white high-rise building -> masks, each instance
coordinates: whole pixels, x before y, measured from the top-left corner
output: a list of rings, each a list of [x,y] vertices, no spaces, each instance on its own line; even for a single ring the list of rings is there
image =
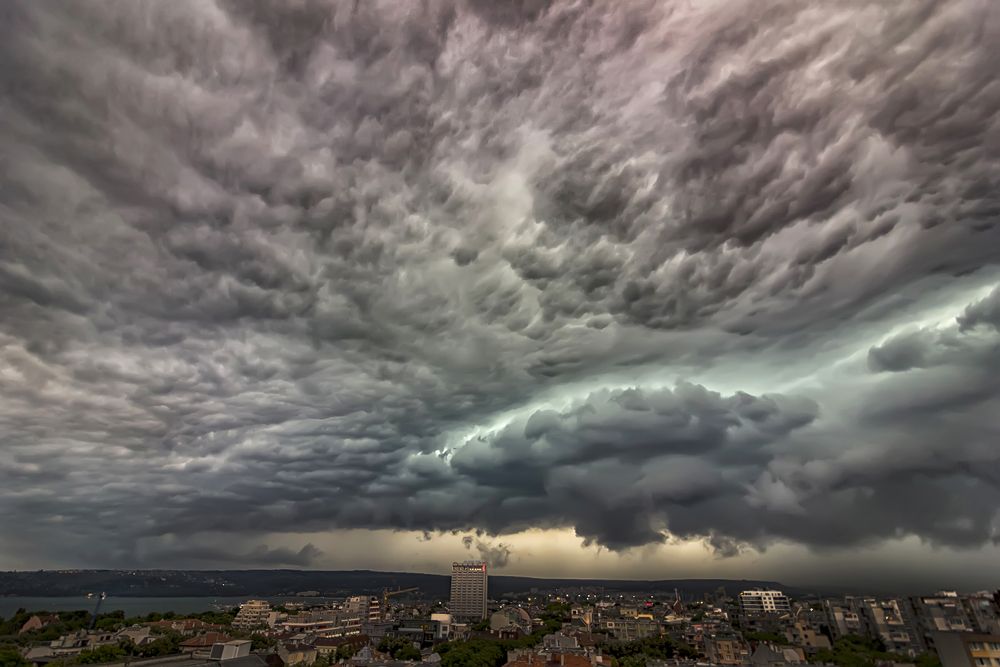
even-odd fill
[[[487,584],[488,580],[487,565],[484,561],[465,561],[463,562],[453,562],[451,580],[450,612],[454,617],[464,620],[481,620],[487,617]]]
[[[233,627],[238,629],[245,630],[272,625],[271,614],[272,611],[268,602],[263,600],[249,600],[241,605],[238,613],[232,623]]]
[[[790,603],[788,598],[782,591],[759,589],[751,589],[740,593],[739,598],[740,609],[743,614],[749,615],[790,613]]]

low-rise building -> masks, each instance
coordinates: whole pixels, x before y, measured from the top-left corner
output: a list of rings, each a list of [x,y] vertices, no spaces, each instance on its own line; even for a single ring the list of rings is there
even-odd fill
[[[59,622],[59,616],[52,614],[37,614],[32,616],[22,625],[17,634],[23,634],[27,632],[41,630],[48,626]]]
[[[502,636],[511,636],[521,634],[530,634],[532,629],[532,623],[530,615],[523,609],[519,607],[505,607],[490,615],[490,632]]]
[[[749,661],[749,653],[748,648],[741,638],[735,634],[721,634],[703,637],[705,657],[711,662],[720,665],[742,665]]]
[[[574,606],[571,610],[571,620],[579,622],[588,627],[590,627],[594,620],[594,609],[589,606]]]
[[[564,652],[568,650],[575,650],[580,649],[580,644],[577,636],[568,635],[561,633],[554,633],[543,636],[542,648],[549,651]]]
[[[307,666],[311,665],[315,662],[317,655],[317,648],[310,645],[299,643],[282,643],[278,645],[277,653],[281,658],[286,666],[299,665]]]
[[[332,638],[328,637],[317,638],[313,644],[319,656],[332,656],[341,653],[347,652],[352,655],[369,643],[369,639],[367,635],[356,635],[352,636]]]
[[[182,653],[195,654],[203,653],[207,654],[215,644],[224,643],[232,641],[231,637],[223,633],[214,631],[210,631],[189,638],[180,643],[179,648]]]
[[[786,628],[785,632],[786,640],[793,645],[802,648],[807,654],[811,654],[823,649],[831,649],[831,644],[830,639],[809,622],[803,619],[794,622]]]
[[[522,655],[508,656],[508,661],[504,667],[592,667],[594,664],[589,657],[583,655],[567,654],[556,654],[527,652]]]
[[[439,639],[440,634],[439,625],[437,621],[429,619],[405,619],[398,621],[396,628],[396,636],[407,639],[416,646],[429,646]]]
[[[207,623],[199,619],[171,619],[144,623],[146,626],[163,631],[172,631],[187,636],[200,632],[215,631],[221,631],[224,627],[221,625]]]
[[[779,647],[762,642],[758,644],[750,659],[750,663],[755,667],[784,667],[788,665],[796,665],[806,663],[804,652],[800,649],[788,647]]]
[[[151,634],[151,629],[147,626],[135,625],[128,628],[122,629],[116,634],[116,638],[120,641],[125,640],[132,642],[136,646],[142,646],[151,643],[157,638]]]
[[[438,634],[437,640],[445,641],[452,638],[452,632],[453,618],[451,614],[443,613],[432,613],[430,616],[431,620],[437,622]]]
[[[620,641],[631,641],[659,636],[662,632],[659,624],[648,618],[639,619],[625,618],[603,620],[600,628]]]
[[[504,667],[610,667],[610,656],[605,656],[598,652],[580,648],[572,649],[525,649],[508,651],[507,662]]]

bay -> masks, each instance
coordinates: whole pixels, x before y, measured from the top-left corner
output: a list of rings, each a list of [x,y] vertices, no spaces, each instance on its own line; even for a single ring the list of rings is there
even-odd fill
[[[121,609],[127,617],[144,615],[154,612],[164,613],[170,611],[180,614],[222,610],[237,607],[251,597],[124,597],[109,596],[101,603],[100,614]],[[10,596],[0,598],[0,617],[9,618],[19,609],[54,612],[80,610],[93,611],[98,601],[96,597],[90,598],[83,596],[61,597],[40,597]],[[327,601],[331,598],[303,597],[265,598],[275,605],[287,601],[305,602],[317,605]]]

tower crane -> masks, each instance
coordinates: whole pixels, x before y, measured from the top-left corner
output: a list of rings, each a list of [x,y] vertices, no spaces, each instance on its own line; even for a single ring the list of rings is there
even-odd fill
[[[97,602],[94,609],[91,620],[89,625],[88,630],[94,630],[100,608],[103,601],[106,597],[106,593],[102,592],[98,598]]]
[[[391,591],[387,588],[383,588],[382,599],[382,606],[381,610],[383,619],[388,618],[389,612],[389,598],[395,596],[407,593],[418,591],[419,587],[412,587],[410,588],[393,590]]]

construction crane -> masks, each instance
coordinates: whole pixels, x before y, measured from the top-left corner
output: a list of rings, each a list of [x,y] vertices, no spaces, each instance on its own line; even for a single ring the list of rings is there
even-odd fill
[[[405,589],[400,589],[391,591],[387,588],[383,588],[382,599],[382,606],[381,610],[383,619],[387,619],[389,614],[389,598],[395,596],[407,593],[418,591],[418,586]]]
[[[94,609],[91,620],[89,625],[88,630],[94,630],[97,619],[99,610],[103,601],[106,597],[106,593],[102,592],[98,598],[97,602]]]

